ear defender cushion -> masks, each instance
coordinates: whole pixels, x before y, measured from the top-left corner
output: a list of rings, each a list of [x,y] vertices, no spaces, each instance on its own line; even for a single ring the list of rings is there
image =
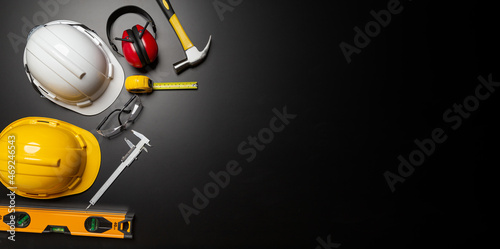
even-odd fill
[[[156,40],[154,36],[145,28],[149,25],[147,23],[145,27],[138,25],[136,25],[136,26],[139,32],[139,38],[141,34],[142,35],[141,42],[142,40],[142,44],[144,47],[144,54],[147,59],[148,62],[149,60],[149,63],[153,63],[157,58],[158,54],[158,45]]]
[[[130,29],[128,29],[123,32],[122,39],[124,39],[124,41],[122,41],[122,48],[124,56],[130,65],[137,68],[141,68],[145,65],[143,56],[139,54],[140,52],[136,45],[138,42],[134,35],[134,32]]]
[[[134,38],[136,42],[134,42],[135,48],[136,46],[137,53],[142,62],[143,66],[150,64],[150,61],[148,57],[147,52],[144,45],[143,41],[141,38],[140,33],[138,29],[138,26],[143,30],[143,28],[139,25],[136,25],[132,27],[132,31],[134,35]]]

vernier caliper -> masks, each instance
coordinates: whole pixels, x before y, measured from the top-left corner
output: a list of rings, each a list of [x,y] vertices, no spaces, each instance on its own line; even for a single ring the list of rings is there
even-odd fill
[[[125,141],[130,148],[130,150],[123,156],[121,160],[122,162],[114,172],[108,179],[104,184],[93,197],[90,201],[89,205],[86,209],[90,208],[91,206],[95,204],[104,193],[117,178],[124,169],[132,164],[143,150],[148,152],[145,145],[151,146],[149,143],[150,140],[139,132],[132,130],[132,133],[141,139],[135,146],[129,139],[125,138]]]

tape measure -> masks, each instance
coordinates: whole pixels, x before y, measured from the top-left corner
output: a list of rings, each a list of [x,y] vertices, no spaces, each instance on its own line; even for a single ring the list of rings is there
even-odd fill
[[[132,93],[149,93],[155,90],[195,90],[199,88],[197,82],[177,82],[157,83],[153,83],[151,79],[150,80],[147,76],[137,75],[127,77],[125,82],[125,86],[128,91]]]
[[[8,206],[0,206],[0,231],[8,231],[38,233],[60,233],[79,236],[87,236],[126,239],[132,239],[132,222],[134,215],[130,213],[124,212],[92,211],[72,210],[26,207],[19,207],[11,208]]]

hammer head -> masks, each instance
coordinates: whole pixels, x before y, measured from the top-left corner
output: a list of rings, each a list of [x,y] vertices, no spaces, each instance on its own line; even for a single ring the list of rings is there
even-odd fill
[[[174,64],[174,69],[177,74],[190,67],[195,66],[202,62],[204,60],[208,53],[209,47],[210,49],[211,39],[211,35],[207,44],[203,50],[202,51],[198,51],[198,49],[194,46],[186,50],[185,51],[186,55],[186,59],[180,61]]]

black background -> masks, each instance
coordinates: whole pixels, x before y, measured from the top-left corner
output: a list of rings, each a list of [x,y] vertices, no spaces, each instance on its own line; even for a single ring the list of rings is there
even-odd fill
[[[105,24],[109,13],[124,5],[137,5],[149,12],[158,25],[159,61],[155,68],[139,71],[129,66],[123,58],[118,58],[127,76],[142,73],[157,81],[199,81],[198,91],[155,92],[141,97],[146,108],[132,128],[149,137],[153,147],[123,173],[93,208],[108,209],[127,209],[135,213],[133,240],[121,240],[51,234],[16,233],[16,242],[8,241],[6,232],[0,233],[0,248],[224,248],[318,248],[318,239],[342,244],[338,248],[450,248],[458,246],[477,248],[486,243],[487,206],[491,206],[493,182],[491,171],[498,163],[499,137],[497,111],[500,97],[494,92],[455,131],[443,118],[443,113],[473,94],[480,76],[499,81],[496,8],[487,1],[438,3],[424,0],[401,1],[402,13],[392,16],[391,22],[358,54],[353,54],[351,64],[347,62],[339,46],[342,41],[353,45],[354,27],[364,28],[373,18],[369,12],[386,9],[389,1],[324,1],[316,2],[243,0],[220,18],[211,0],[172,0],[172,4],[190,38],[198,48],[203,48],[211,34],[213,41],[208,58],[199,66],[176,76],[171,65],[185,57],[173,30],[154,1],[72,1],[59,5],[59,11],[48,20],[67,19],[84,23],[105,38]],[[101,170],[93,186],[83,194],[51,200],[33,200],[17,196],[16,205],[37,205],[85,209],[89,200],[120,163],[120,158],[129,150],[122,138],[138,141],[129,131],[114,140],[101,139],[94,129],[108,111],[89,117],[69,111],[39,97],[32,88],[23,70],[22,57],[24,43],[14,48],[7,37],[10,32],[21,36],[24,17],[36,24],[32,17],[43,9],[33,0],[3,2],[0,18],[2,24],[1,49],[2,90],[0,101],[2,107],[1,128],[22,117],[39,116],[60,119],[91,131],[99,140],[102,153]],[[404,183],[397,183],[395,193],[391,191],[383,175],[385,171],[398,172],[398,155],[406,157],[417,148],[413,140],[430,138],[434,128],[443,128],[448,137]],[[201,189],[212,180],[208,173],[222,171],[230,160],[239,161],[242,170],[199,214],[190,216],[190,224],[186,224],[178,208],[180,202],[192,206],[193,188]],[[249,163],[238,151],[238,145],[268,126],[275,108],[281,112],[286,105],[288,113],[298,115]],[[143,21],[135,15],[128,15],[117,22],[114,31],[117,37],[125,29]],[[131,95],[124,90],[111,108],[120,108]],[[1,188],[0,204],[7,203],[7,188]]]

